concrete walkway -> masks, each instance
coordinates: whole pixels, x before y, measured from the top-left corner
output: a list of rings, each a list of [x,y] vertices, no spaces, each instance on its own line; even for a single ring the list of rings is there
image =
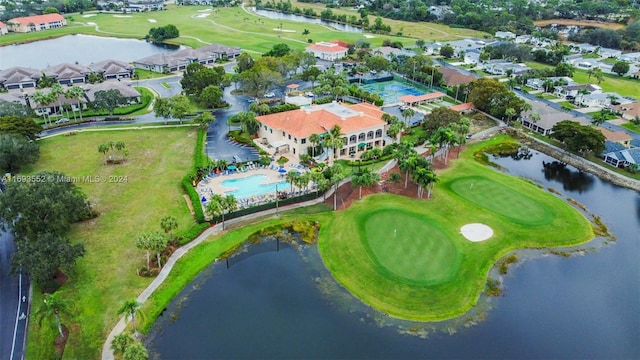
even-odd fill
[[[158,275],[136,299],[139,303],[144,304],[158,287],[165,281],[174,266],[180,258],[193,248],[197,246],[211,236],[223,233],[222,224],[217,224],[207,229],[192,241],[176,250],[168,260]],[[101,358],[104,360],[114,360],[114,355],[111,346],[112,339],[125,330],[129,320],[122,317],[111,331],[103,345],[102,354]],[[326,198],[333,195],[333,186],[324,196],[304,202],[279,207],[278,211],[280,212],[317,204],[324,202]],[[268,215],[275,215],[277,209],[270,209],[264,211],[251,214],[225,221],[226,226],[242,222],[250,221]],[[351,181],[345,178],[340,184],[340,186]]]

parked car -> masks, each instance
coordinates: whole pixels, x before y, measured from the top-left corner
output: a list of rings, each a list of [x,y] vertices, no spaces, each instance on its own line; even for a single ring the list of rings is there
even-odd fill
[[[275,93],[273,92],[269,92],[265,94],[264,97],[269,98],[271,98],[275,97]]]
[[[305,95],[308,97],[314,97],[314,93],[310,92],[306,92]]]
[[[53,123],[56,124],[61,124],[68,123],[70,120],[67,118],[62,118],[57,120]]]
[[[400,105],[400,110],[403,111],[410,109],[408,108],[410,107],[406,105],[402,105],[401,107]]]

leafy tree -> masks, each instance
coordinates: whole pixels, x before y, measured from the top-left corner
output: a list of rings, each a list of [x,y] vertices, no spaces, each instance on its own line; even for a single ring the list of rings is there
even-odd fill
[[[151,28],[148,33],[145,37],[146,40],[155,43],[161,43],[165,41],[163,40],[180,37],[179,31],[175,25],[169,24],[162,27],[155,28]]]
[[[26,118],[35,117],[36,115],[33,109],[27,105],[13,102],[6,101],[2,101],[0,104],[0,117],[7,116],[14,116],[22,118]]]
[[[145,251],[147,263],[147,269],[150,269],[150,261],[151,251],[153,247],[152,242],[152,235],[148,234],[142,234],[137,237],[135,241],[135,244],[137,248]]]
[[[563,120],[553,126],[552,130],[551,137],[561,142],[570,150],[582,153],[591,152],[594,154],[598,155],[604,151],[605,137],[600,131],[592,127],[582,125],[579,123],[568,120]]]
[[[183,95],[175,95],[169,99],[169,104],[171,117],[179,119],[180,123],[181,124],[190,112],[191,106],[189,99]]]
[[[205,111],[204,111],[193,119],[195,123],[199,124],[199,128],[204,130],[208,129],[210,123],[214,122],[216,119],[214,115],[213,116],[211,112]]]
[[[357,173],[353,174],[351,178],[353,187],[359,186],[359,199],[363,198],[362,197],[362,187],[368,187],[372,186],[380,180],[380,175],[374,172],[370,169],[365,167],[360,169]]]
[[[288,55],[291,51],[290,47],[286,44],[282,43],[278,44],[273,45],[272,49],[269,51],[263,54],[263,56],[284,57],[282,56]]]
[[[127,347],[123,355],[123,359],[126,360],[146,360],[150,357],[149,356],[147,351],[141,343],[136,343]]]
[[[44,319],[55,318],[56,325],[59,332],[60,337],[64,337],[61,320],[60,319],[60,314],[70,314],[69,304],[62,298],[62,292],[57,292],[49,295],[49,293],[44,294],[44,298],[43,302],[38,309],[35,314],[41,326]]]
[[[232,121],[240,122],[243,132],[248,134],[253,135],[257,134],[260,126],[260,122],[256,118],[256,114],[250,111],[248,112],[241,112],[231,117],[235,120]]]
[[[132,321],[133,331],[134,329],[134,334],[137,334],[137,329],[135,321],[136,314],[137,315],[142,317],[143,314],[140,310],[141,304],[135,299],[129,299],[124,302],[118,310],[118,315],[124,315],[126,319],[130,317]]]
[[[148,237],[148,241],[149,249],[155,251],[156,253],[157,264],[159,268],[162,268],[161,259],[161,253],[165,250],[167,246],[168,238],[161,233],[155,232]]]
[[[122,95],[119,91],[115,89],[110,90],[101,90],[96,92],[94,101],[93,106],[98,109],[104,109],[108,111],[111,117],[116,107],[127,104],[126,98],[122,96]]]
[[[46,7],[43,11],[42,13],[45,14],[58,14],[59,12],[57,8],[53,7]]]
[[[75,263],[77,259],[85,254],[85,249],[82,243],[72,244],[65,236],[46,233],[32,240],[20,240],[16,242],[16,251],[11,259],[12,263],[12,272],[17,273],[21,272],[29,275],[33,281],[46,289],[52,288],[56,285],[51,281],[60,268],[71,268]]]
[[[380,55],[374,55],[369,57],[368,57],[366,61],[366,66],[370,69],[378,72],[389,69],[390,65],[389,61],[382,56]]]
[[[574,69],[572,65],[565,63],[559,63],[555,68],[555,76],[564,76],[573,77],[574,71]]]
[[[263,94],[266,90],[275,85],[283,83],[283,78],[281,74],[273,69],[260,65],[255,65],[251,69],[244,71],[237,76],[237,81],[244,90],[253,95]]]
[[[437,129],[447,127],[451,124],[460,122],[462,118],[459,112],[449,109],[445,107],[438,107],[433,109],[431,113],[426,115],[422,124],[422,128],[426,130],[427,134],[429,137],[433,135]]]
[[[35,142],[17,135],[2,134],[0,137],[0,171],[5,172],[17,173],[24,165],[33,164],[38,160],[40,153],[39,145]]]
[[[514,116],[518,117],[525,107],[526,103],[512,92],[507,89],[505,85],[494,79],[486,78],[481,78],[470,83],[471,90],[469,96],[469,102],[473,103],[475,107],[496,117],[503,118],[507,115],[506,110],[511,107],[515,112]]]
[[[254,61],[252,57],[247,53],[243,52],[242,54],[238,56],[236,60],[237,62],[237,72],[240,73],[244,71],[248,70],[252,68],[254,64]]]
[[[453,47],[451,45],[447,44],[440,48],[440,55],[446,58],[447,59],[449,59],[453,57],[455,51]]]
[[[39,134],[42,130],[42,127],[35,122],[32,118],[13,115],[8,115],[0,117],[0,133],[4,134],[21,136],[29,140],[36,140]]]
[[[123,333],[116,335],[113,339],[111,343],[111,348],[115,354],[119,355],[123,354],[128,347],[133,344],[135,340],[127,333]]]
[[[70,224],[94,216],[84,194],[67,176],[59,172],[42,171],[25,177],[25,181],[11,181],[6,184],[6,191],[0,195],[0,223],[12,224],[12,229],[17,241],[26,240],[34,240],[44,234],[62,235],[70,229]]]
[[[203,89],[198,99],[199,103],[204,106],[208,108],[213,108],[218,107],[224,103],[222,99],[223,99],[223,92],[218,86],[210,85]]]
[[[184,94],[198,98],[199,98],[204,89],[211,85],[219,87],[221,89],[229,85],[229,81],[227,78],[223,67],[219,66],[217,67],[209,68],[199,63],[195,62],[188,65],[184,72],[183,77],[180,81]]]
[[[612,66],[612,71],[616,73],[620,76],[622,76],[628,72],[629,72],[630,67],[629,63],[622,61],[618,61]]]

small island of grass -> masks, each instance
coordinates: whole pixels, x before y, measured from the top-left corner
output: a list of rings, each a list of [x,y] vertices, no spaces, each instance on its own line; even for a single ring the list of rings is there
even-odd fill
[[[488,271],[505,254],[520,248],[541,248],[576,245],[592,239],[594,235],[589,221],[579,212],[564,201],[526,181],[499,173],[473,160],[473,154],[482,145],[476,145],[469,149],[443,173],[432,199],[428,201],[411,199],[388,194],[369,196],[323,224],[318,245],[324,262],[334,277],[353,294],[367,304],[394,317],[418,321],[437,321],[459,316],[475,305],[486,284]],[[460,232],[461,227],[470,223],[487,224],[493,231],[493,235],[485,241],[475,242],[467,240]]]

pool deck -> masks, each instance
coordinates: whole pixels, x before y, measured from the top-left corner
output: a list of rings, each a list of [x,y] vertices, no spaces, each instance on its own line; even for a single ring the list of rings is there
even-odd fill
[[[226,175],[222,175],[208,176],[199,183],[196,189],[201,198],[204,197],[208,200],[214,194],[219,194],[225,196],[225,192],[237,190],[237,187],[233,187],[223,186],[222,183],[227,180],[240,179],[255,175],[264,175],[268,178],[261,184],[270,184],[285,181],[285,174],[278,173],[279,165],[272,165],[268,167],[249,169],[245,171],[236,171]],[[238,208],[244,208],[257,205],[275,200],[275,193],[269,194],[260,194],[247,197],[238,198]],[[298,170],[302,172],[307,170],[299,168],[297,164],[290,162],[282,166],[288,172],[292,170]],[[281,191],[290,192],[291,188],[289,186]],[[294,191],[294,195],[300,195],[295,193],[300,191],[294,187]]]

